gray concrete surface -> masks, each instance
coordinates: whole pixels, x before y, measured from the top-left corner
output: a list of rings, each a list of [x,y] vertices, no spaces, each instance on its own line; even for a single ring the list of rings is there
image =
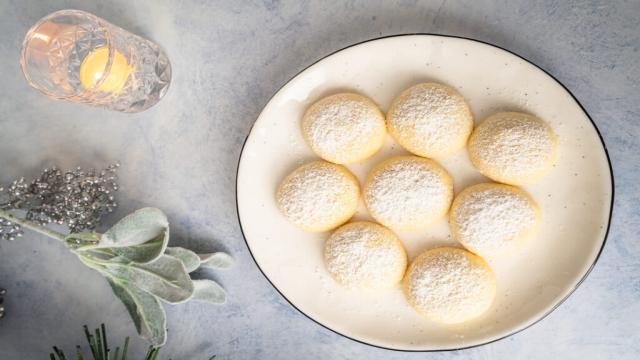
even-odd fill
[[[229,292],[229,303],[218,307],[195,303],[167,307],[170,339],[160,355],[164,359],[205,359],[207,354],[218,354],[218,359],[583,359],[637,359],[640,355],[640,211],[640,169],[640,86],[640,1],[631,1],[300,1],[106,0],[100,1],[64,0],[35,1],[3,0],[0,6],[0,184],[21,175],[32,176],[47,164],[97,166],[116,160],[122,161],[120,207],[108,223],[136,208],[152,204],[167,211],[173,224],[173,243],[205,251],[223,249],[233,254],[239,264],[230,271],[207,274],[219,280]],[[252,261],[242,239],[236,216],[234,193],[236,167],[243,140],[262,107],[280,86],[310,63],[342,47],[371,38],[409,32],[427,32],[465,36],[490,42],[518,53],[552,73],[575,94],[600,128],[611,154],[616,180],[616,201],[610,239],[595,270],[574,295],[548,318],[522,333],[480,348],[447,353],[413,354],[383,350],[353,342],[315,324],[292,308],[266,281]],[[174,76],[169,94],[155,107],[141,114],[128,115],[48,99],[29,88],[21,75],[18,62],[21,41],[28,28],[45,14],[65,7],[87,10],[163,45],[172,61]],[[145,349],[123,307],[100,276],[85,267],[59,243],[30,233],[18,242],[0,244],[0,286],[8,287],[7,316],[0,321],[0,359],[46,359],[51,346],[58,345],[70,352],[75,344],[83,342],[82,325],[108,324],[112,344],[132,334],[135,354]]]

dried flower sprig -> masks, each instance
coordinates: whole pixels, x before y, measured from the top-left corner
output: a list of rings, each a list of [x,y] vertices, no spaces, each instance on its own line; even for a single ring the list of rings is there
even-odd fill
[[[113,192],[118,191],[117,177],[116,172],[120,165],[115,163],[100,171],[93,169],[86,171],[79,167],[74,170],[62,171],[56,168],[44,169],[39,177],[28,183],[23,177],[14,181],[5,189],[0,186],[0,209],[7,210],[21,210],[25,212],[25,218],[40,225],[54,223],[66,225],[72,233],[95,229],[104,215],[113,211],[117,206]],[[0,239],[12,240],[23,235],[21,227],[6,220],[0,219]]]
[[[161,210],[154,208],[146,208],[140,209],[125,217],[104,233],[89,231],[63,234],[45,226],[45,218],[38,222],[39,217],[29,219],[16,216],[15,206],[10,209],[0,209],[0,218],[5,222],[35,231],[64,243],[69,250],[78,256],[79,260],[87,266],[101,273],[107,280],[116,296],[122,301],[129,313],[139,334],[154,346],[162,346],[166,340],[166,314],[159,300],[172,304],[182,303],[191,300],[198,300],[219,304],[226,300],[225,291],[215,282],[207,279],[197,280],[192,279],[189,274],[202,266],[217,269],[227,269],[234,262],[228,254],[221,252],[206,254],[198,254],[185,248],[168,246],[170,230],[168,219]],[[41,196],[42,203],[49,205],[58,202],[59,198],[55,196]],[[68,213],[61,206],[49,214]],[[104,189],[99,189],[95,192],[105,194]],[[28,189],[21,185],[15,188]],[[50,211],[52,207],[42,207]],[[65,219],[77,218],[73,216]],[[92,221],[90,225],[97,225]]]
[[[4,317],[5,311],[3,304],[4,302],[4,298],[7,292],[6,289],[0,288],[0,318]]]

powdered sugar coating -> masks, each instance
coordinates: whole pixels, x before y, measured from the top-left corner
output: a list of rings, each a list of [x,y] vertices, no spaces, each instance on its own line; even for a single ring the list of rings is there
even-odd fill
[[[407,265],[407,255],[400,241],[391,231],[380,225],[370,222],[353,222],[339,228],[330,236],[325,245],[324,257],[328,271],[337,282],[348,287],[359,288],[378,288],[387,287],[397,283],[402,279]]]
[[[453,202],[450,215],[450,223],[453,235],[460,243],[473,252],[486,257],[494,256],[513,251],[537,228],[539,221],[539,210],[533,199],[527,193],[520,189],[512,186],[499,184],[477,184],[462,191]]]
[[[468,321],[481,315],[491,306],[495,297],[496,289],[496,282],[494,273],[483,259],[463,249],[443,247],[427,251],[418,256],[410,265],[404,280],[404,289],[408,300],[418,312],[437,322],[448,324],[453,324]]]
[[[469,152],[472,163],[485,175],[494,180],[505,183],[517,185],[531,181],[539,177],[549,168],[555,157],[555,150],[556,146],[555,135],[549,126],[539,118],[527,114],[514,112],[503,112],[491,116],[483,121],[474,131],[469,141]]]
[[[378,222],[391,228],[405,230],[411,230],[425,227],[444,216],[448,210],[453,197],[453,190],[452,181],[448,173],[433,160],[412,156],[399,156],[387,160],[377,165],[368,176],[365,184],[364,195],[365,203],[371,214]]]
[[[386,134],[386,127],[383,114],[372,101],[360,95],[351,93],[342,93],[323,98],[312,105],[306,112],[303,118],[302,125],[303,134],[307,142],[315,153],[325,160],[340,164],[352,163],[368,158],[380,149],[384,143]]]
[[[464,147],[473,127],[473,117],[463,97],[455,90],[445,85],[436,83],[422,83],[407,89],[394,100],[387,114],[387,121],[391,135],[407,150],[417,155],[433,158],[446,155]]]
[[[284,179],[277,190],[276,197],[278,206],[287,219],[297,226],[309,231],[320,232],[330,230],[342,224],[352,217],[356,210],[360,192],[357,180],[347,169],[342,166],[322,161],[316,161],[301,166],[295,170]]]

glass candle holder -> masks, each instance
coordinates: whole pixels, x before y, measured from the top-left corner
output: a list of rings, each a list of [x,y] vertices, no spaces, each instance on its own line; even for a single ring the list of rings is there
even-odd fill
[[[165,53],[157,44],[133,34],[92,14],[77,10],[61,10],[48,15],[35,24],[27,33],[22,47],[21,66],[24,75],[30,85],[48,97],[83,103],[124,112],[138,112],[146,109],[155,104],[165,95],[171,81],[171,65]]]

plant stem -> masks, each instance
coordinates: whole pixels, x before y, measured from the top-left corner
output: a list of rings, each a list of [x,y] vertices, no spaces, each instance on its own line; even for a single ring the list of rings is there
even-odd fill
[[[47,228],[31,221],[24,219],[19,218],[5,210],[0,209],[0,217],[5,219],[11,222],[22,226],[44,235],[62,242],[64,243],[65,235],[54,231]]]

